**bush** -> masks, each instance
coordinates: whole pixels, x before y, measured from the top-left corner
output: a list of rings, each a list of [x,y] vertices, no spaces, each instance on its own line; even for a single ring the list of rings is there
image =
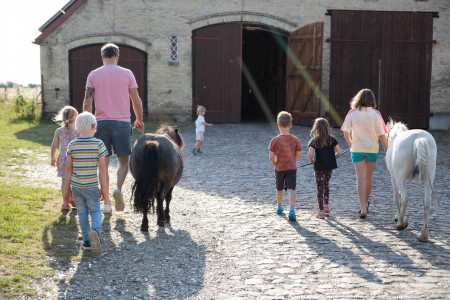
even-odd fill
[[[13,106],[13,111],[18,119],[25,120],[34,120],[36,117],[36,108],[33,101],[29,102],[27,102],[21,93],[20,90],[17,90],[16,95]]]

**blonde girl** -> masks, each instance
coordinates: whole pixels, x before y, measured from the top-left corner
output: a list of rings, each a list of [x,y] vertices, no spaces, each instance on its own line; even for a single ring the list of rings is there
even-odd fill
[[[329,181],[330,181],[333,169],[337,168],[336,157],[340,156],[342,152],[337,140],[331,135],[331,129],[327,120],[323,118],[317,118],[314,122],[314,124],[310,133],[311,139],[309,143],[308,159],[314,166],[315,176],[317,188],[317,199],[319,206],[319,210],[316,214],[316,217],[322,218],[331,211],[329,204]]]
[[[351,108],[346,117],[341,129],[344,133],[344,136],[350,148],[352,160],[355,166],[357,190],[360,204],[360,218],[365,218],[368,211],[369,203],[369,199],[372,187],[372,175],[378,155],[380,140],[385,150],[389,146],[385,135],[387,131],[385,124],[380,112],[376,109],[376,103],[374,93],[369,89],[362,89],[353,97],[350,103]]]
[[[205,107],[199,105],[198,107],[197,105],[197,113],[198,117],[195,123],[196,127],[196,143],[194,146],[193,150],[191,151],[194,155],[198,154],[202,154],[201,147],[204,141],[204,136],[205,126],[212,126],[212,124],[206,122],[204,117],[206,113],[206,111]]]
[[[55,130],[54,138],[51,147],[51,166],[57,166],[57,176],[62,178],[61,187],[61,191],[63,194],[63,189],[65,182],[65,175],[67,156],[66,157],[67,148],[68,144],[77,136],[77,132],[75,129],[75,120],[78,114],[77,110],[71,106],[64,106],[52,120],[58,123],[61,127]],[[63,196],[63,202],[61,210],[62,212],[67,213],[69,210],[69,204],[71,204],[74,210],[76,208],[72,197],[69,201],[64,201],[64,194]],[[59,153],[57,158],[55,157],[58,144],[59,146]]]

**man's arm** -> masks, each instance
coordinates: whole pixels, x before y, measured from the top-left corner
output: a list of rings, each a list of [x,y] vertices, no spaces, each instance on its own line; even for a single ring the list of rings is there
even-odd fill
[[[87,111],[92,113],[92,104],[94,99],[95,89],[90,87],[87,87],[86,89],[84,102],[83,103],[83,111]]]
[[[135,113],[136,119],[135,123],[134,124],[134,128],[138,129],[139,131],[143,133],[144,131],[143,114],[142,101],[137,91],[137,88],[131,88],[129,91],[134,113]]]

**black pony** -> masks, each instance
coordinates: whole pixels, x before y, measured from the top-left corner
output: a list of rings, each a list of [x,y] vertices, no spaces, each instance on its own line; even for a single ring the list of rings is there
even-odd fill
[[[154,208],[154,199],[157,198],[157,225],[164,226],[165,222],[170,222],[169,209],[173,188],[178,182],[182,175],[183,169],[182,149],[184,146],[184,142],[178,130],[166,125],[162,125],[154,134],[146,134],[137,139],[133,147],[130,162],[130,169],[135,181],[132,191],[132,198],[134,195],[134,208],[135,212],[143,212],[143,218],[141,228],[142,231],[148,231],[148,221],[147,214],[150,208]],[[165,211],[163,208],[163,202],[165,198],[166,204]]]

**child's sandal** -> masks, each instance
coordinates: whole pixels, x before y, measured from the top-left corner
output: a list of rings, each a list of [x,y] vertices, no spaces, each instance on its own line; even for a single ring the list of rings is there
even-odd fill
[[[316,213],[316,217],[322,219],[326,216],[325,215],[324,211],[319,211],[317,212]]]
[[[61,212],[66,213],[69,211],[69,203],[63,203],[61,208]]]
[[[329,214],[331,210],[328,205],[324,205],[324,212],[325,214]]]

